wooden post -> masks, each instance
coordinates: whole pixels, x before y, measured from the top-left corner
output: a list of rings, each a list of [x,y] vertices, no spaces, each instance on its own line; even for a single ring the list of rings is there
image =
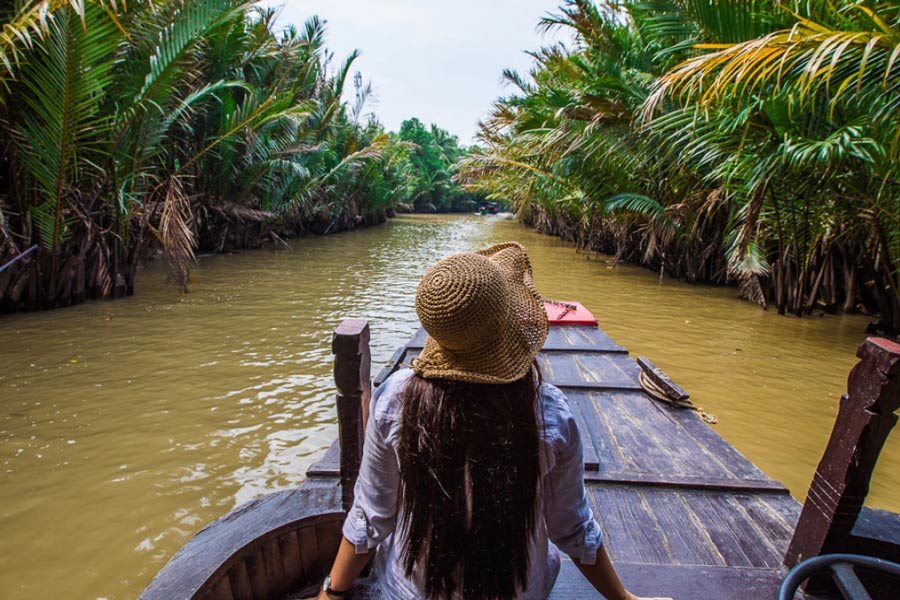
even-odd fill
[[[371,385],[370,378],[371,362],[369,345],[370,333],[367,321],[360,319],[346,319],[333,331],[332,350],[335,356],[334,375],[337,391],[337,409],[339,429],[340,457],[340,471],[342,491],[342,505],[345,512],[349,511],[353,501],[353,490],[359,471],[369,399],[371,395]]]
[[[898,419],[894,413],[900,406],[900,345],[885,339],[869,338],[858,349],[857,355],[861,360],[851,371],[848,381],[848,394],[843,396],[830,440],[815,474],[784,561],[785,566],[791,567],[806,559],[820,555],[846,551],[849,537],[869,490],[869,483],[879,455],[888,436]]]

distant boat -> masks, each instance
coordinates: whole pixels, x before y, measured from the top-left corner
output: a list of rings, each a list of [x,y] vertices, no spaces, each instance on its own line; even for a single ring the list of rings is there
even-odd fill
[[[476,213],[482,215],[491,215],[500,213],[501,207],[498,202],[482,202],[477,206]]]

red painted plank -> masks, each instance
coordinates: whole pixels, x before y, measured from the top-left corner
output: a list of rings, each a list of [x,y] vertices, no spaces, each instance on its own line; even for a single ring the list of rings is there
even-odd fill
[[[550,326],[570,325],[597,326],[597,321],[593,314],[579,302],[570,301],[558,302],[544,300],[544,308],[547,314]]]

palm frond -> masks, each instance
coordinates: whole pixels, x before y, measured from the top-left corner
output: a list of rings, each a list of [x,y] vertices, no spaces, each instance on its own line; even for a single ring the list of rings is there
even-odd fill
[[[164,187],[158,234],[159,238],[162,243],[164,254],[172,277],[183,293],[187,293],[191,266],[195,262],[194,250],[196,243],[190,224],[191,216],[190,203],[184,191],[182,182],[179,177],[174,176],[167,179]]]
[[[58,11],[48,26],[48,31],[32,51],[33,57],[22,69],[23,106],[16,130],[23,165],[41,198],[39,204],[52,207],[53,217],[52,224],[41,220],[51,230],[40,232],[46,250],[55,255],[62,238],[67,196],[83,175],[82,171],[96,167],[103,152],[97,144],[109,126],[109,119],[100,112],[105,90],[111,82],[114,53],[120,39],[120,31],[98,6],[88,5],[84,8],[92,23],[90,28],[83,27],[80,15],[68,7]]]
[[[9,21],[4,23],[0,32],[0,83],[13,74],[15,66],[19,64],[23,51],[33,48],[35,41],[49,32],[49,24],[55,12],[70,5],[70,0],[28,0],[20,8],[16,15]],[[72,9],[83,8],[77,4]]]
[[[657,200],[641,194],[631,193],[621,193],[611,197],[604,201],[604,207],[606,211],[610,213],[618,211],[623,211],[648,217],[651,217],[665,214],[665,208]]]
[[[880,96],[882,101],[876,116],[896,123],[896,115],[900,109],[900,90],[895,82],[900,78],[900,28],[890,36],[880,31],[836,31],[802,18],[790,29],[777,31],[753,40],[735,44],[703,44],[696,47],[713,51],[683,62],[658,80],[642,111],[646,121],[662,109],[665,99],[670,98],[677,102],[695,102],[704,108],[757,95],[790,94],[810,106],[817,97],[827,97],[833,110],[840,102],[860,101]]]

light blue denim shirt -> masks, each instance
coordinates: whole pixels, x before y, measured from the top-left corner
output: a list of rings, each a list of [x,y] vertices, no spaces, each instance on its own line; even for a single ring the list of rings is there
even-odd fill
[[[559,549],[585,564],[593,564],[603,538],[589,505],[583,481],[583,457],[580,436],[565,395],[555,386],[544,383],[539,391],[542,410],[541,485],[538,508],[543,517],[537,524],[530,547],[531,564],[526,587],[516,597],[523,600],[545,600],[550,593],[560,569]],[[413,371],[404,368],[390,376],[375,392],[372,397],[359,477],[354,489],[355,501],[343,525],[343,534],[355,547],[357,554],[363,554],[378,546],[374,568],[383,597],[395,600],[417,600],[423,597],[420,588],[421,575],[413,572],[411,577],[406,577],[399,554],[402,545],[394,537],[398,516],[399,464],[398,455],[402,389]]]

